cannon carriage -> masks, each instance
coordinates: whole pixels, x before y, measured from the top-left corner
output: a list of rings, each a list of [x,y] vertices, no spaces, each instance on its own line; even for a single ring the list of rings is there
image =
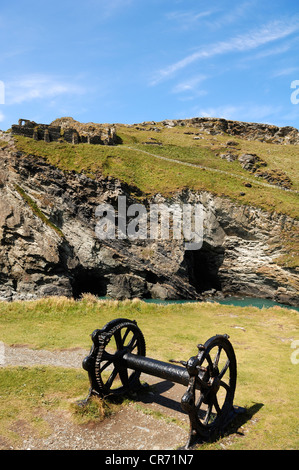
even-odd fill
[[[197,354],[184,361],[171,360],[164,362],[146,357],[146,344],[143,334],[135,321],[119,318],[109,322],[101,329],[96,329],[91,335],[93,343],[89,354],[83,361],[82,366],[88,372],[90,383],[89,397],[94,395],[104,398],[110,396],[121,396],[141,388],[140,375],[144,373],[186,386],[187,388],[181,399],[181,407],[189,415],[190,431],[185,448],[189,448],[200,442],[208,440],[222,432],[232,420],[236,412],[233,402],[235,393],[237,376],[237,364],[234,350],[227,335],[216,335],[212,337],[203,344],[197,344]]]

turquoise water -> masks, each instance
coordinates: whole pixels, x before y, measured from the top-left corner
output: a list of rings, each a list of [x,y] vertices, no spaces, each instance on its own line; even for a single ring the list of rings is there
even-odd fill
[[[264,308],[269,308],[274,306],[278,306],[283,308],[290,309],[294,310],[299,312],[299,307],[296,307],[283,304],[268,299],[245,297],[232,297],[221,298],[219,299],[215,298],[207,299],[208,302],[213,302],[225,305],[229,305],[243,307],[253,306],[261,309]],[[162,304],[160,305],[174,304],[195,303],[199,301],[193,300],[172,300],[150,299],[140,299],[147,303]],[[109,300],[109,297],[99,297],[99,299],[105,300]]]
[[[216,302],[220,304],[226,305],[230,305],[243,307],[252,306],[259,308],[267,308],[275,306],[279,306],[283,308],[291,309],[295,310],[299,312],[299,307],[295,307],[282,304],[268,299],[240,297],[228,297],[221,299],[208,299],[209,302]],[[165,304],[173,304],[171,303],[181,304],[191,302],[193,303],[197,301],[189,300],[170,300],[148,299],[143,300],[148,303]]]

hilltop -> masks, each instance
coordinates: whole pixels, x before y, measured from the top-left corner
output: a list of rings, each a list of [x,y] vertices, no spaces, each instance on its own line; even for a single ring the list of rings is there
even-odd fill
[[[138,297],[183,298],[205,299],[205,293],[247,295],[267,297],[294,305],[298,304],[299,281],[298,266],[298,197],[299,185],[298,176],[299,132],[291,127],[281,128],[264,124],[229,121],[223,119],[201,118],[132,124],[81,124],[71,118],[61,118],[46,126],[77,130],[78,140],[65,141],[65,133],[55,141],[2,133],[0,179],[2,195],[1,235],[3,244],[1,281],[3,298],[33,298],[45,295],[79,295],[86,291],[115,298]],[[185,203],[201,202],[205,211],[205,235],[202,250],[187,253],[179,242],[147,240],[132,243],[128,240],[99,241],[94,234],[95,209],[100,202],[107,202],[116,206],[118,195],[126,195],[129,201],[147,205],[154,201]],[[104,127],[113,128],[114,141],[107,145],[88,143],[88,134]]]
[[[54,121],[49,125],[50,129],[60,126],[64,129],[74,129],[86,138],[89,132],[92,136],[105,127],[115,129],[114,146],[100,146],[79,144],[76,148],[68,145],[62,139],[49,145],[42,140],[25,139],[20,136],[15,137],[17,149],[31,155],[42,156],[50,163],[64,170],[84,172],[90,176],[100,173],[105,176],[117,178],[145,195],[157,193],[168,195],[184,188],[211,191],[215,194],[231,197],[235,200],[271,211],[276,211],[298,218],[297,193],[299,186],[298,176],[299,170],[298,155],[299,131],[291,127],[281,128],[264,124],[248,123],[209,118],[196,118],[185,120],[170,120],[129,125],[118,124],[104,125],[91,123],[81,124],[71,118],[61,118]],[[284,194],[281,189],[289,190]]]

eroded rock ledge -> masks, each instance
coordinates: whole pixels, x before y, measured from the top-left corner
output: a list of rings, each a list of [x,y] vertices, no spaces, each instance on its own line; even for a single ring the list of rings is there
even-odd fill
[[[299,144],[299,132],[297,129],[290,126],[280,127],[273,125],[257,123],[252,123],[229,120],[217,118],[199,117],[182,120],[169,120],[163,121],[163,124],[168,127],[181,126],[190,126],[213,135],[224,133],[234,136],[238,136],[247,140],[258,140],[262,142],[281,144],[291,144],[295,145]],[[154,125],[151,123],[144,123],[149,124]]]
[[[79,296],[84,292],[120,299],[126,298],[201,299],[209,295],[229,294],[266,297],[295,306],[299,306],[299,270],[284,268],[278,264],[278,257],[285,253],[279,239],[282,231],[298,229],[298,222],[284,215],[272,215],[255,208],[234,204],[229,199],[216,197],[207,192],[197,193],[186,191],[175,194],[171,200],[166,201],[159,195],[145,202],[192,203],[203,203],[205,217],[203,248],[186,252],[182,240],[142,240],[134,242],[127,240],[99,240],[95,234],[95,209],[99,203],[108,203],[117,206],[117,197],[124,194],[130,203],[134,202],[127,187],[116,180],[99,176],[95,179],[73,172],[66,173],[46,163],[43,159],[16,152],[9,145],[0,151],[0,296],[1,300],[32,299],[52,295]]]

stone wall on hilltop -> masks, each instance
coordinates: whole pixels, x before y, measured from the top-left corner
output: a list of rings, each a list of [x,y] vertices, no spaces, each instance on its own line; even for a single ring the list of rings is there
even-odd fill
[[[14,124],[11,129],[13,135],[19,135],[35,139],[36,140],[44,140],[45,142],[58,141],[65,141],[74,144],[83,143],[105,145],[112,145],[116,143],[116,132],[114,126],[93,124],[82,124],[70,118],[62,118],[54,121],[50,124],[38,124],[33,121],[22,119],[19,120],[18,124]]]

